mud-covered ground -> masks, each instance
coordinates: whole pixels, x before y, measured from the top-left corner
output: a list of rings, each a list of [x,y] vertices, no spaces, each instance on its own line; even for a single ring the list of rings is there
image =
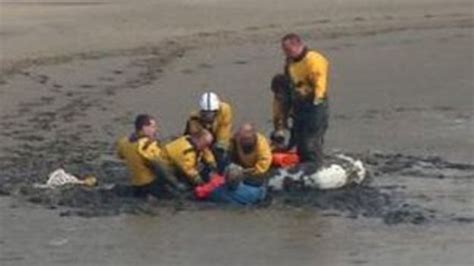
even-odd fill
[[[270,192],[268,199],[260,204],[255,208],[303,208],[323,213],[323,216],[341,216],[354,219],[359,217],[378,218],[388,225],[403,223],[422,224],[432,222],[444,222],[451,221],[465,223],[474,223],[474,217],[470,212],[464,213],[455,209],[449,211],[440,209],[424,207],[416,202],[416,197],[430,199],[429,195],[421,194],[414,197],[406,193],[407,185],[396,183],[388,179],[396,177],[400,181],[410,178],[424,179],[429,182],[445,183],[473,178],[474,170],[474,165],[447,162],[438,157],[430,157],[424,158],[412,156],[376,154],[361,155],[369,170],[368,179],[361,185],[351,185],[341,189],[321,191],[302,187],[295,185],[284,191]],[[29,202],[42,205],[50,209],[58,209],[60,216],[69,216],[74,215],[83,217],[110,216],[122,214],[157,215],[160,209],[168,209],[173,212],[181,211],[186,209],[191,210],[214,208],[225,210],[235,210],[235,206],[222,206],[207,202],[194,202],[192,194],[183,195],[179,198],[174,197],[151,202],[131,197],[131,192],[126,179],[127,173],[122,164],[118,163],[105,163],[100,166],[101,172],[108,179],[102,179],[98,187],[92,188],[70,185],[54,189],[37,187],[32,183],[19,182],[15,185],[8,183],[3,183],[0,192],[4,196],[13,196],[20,197]],[[472,203],[472,199],[467,199],[467,204]]]
[[[134,113],[157,111],[162,134],[171,135],[179,133],[187,111],[194,108],[193,98],[199,94],[199,87],[214,87],[235,105],[237,112],[237,121],[248,120],[258,123],[263,130],[269,131],[269,101],[263,104],[267,109],[253,113],[255,106],[238,104],[244,102],[234,98],[235,93],[228,84],[218,86],[221,79],[232,82],[232,78],[223,76],[192,88],[183,88],[179,82],[185,77],[198,84],[202,78],[249,66],[244,72],[253,69],[256,62],[265,66],[275,60],[271,52],[259,52],[268,44],[256,44],[248,56],[255,54],[265,58],[254,57],[255,63],[235,55],[228,56],[229,51],[237,53],[249,45],[220,46],[214,53],[221,56],[204,63],[209,54],[206,49],[180,45],[176,42],[166,42],[163,47],[141,51],[129,51],[130,55],[100,59],[75,60],[67,64],[37,66],[24,69],[9,77],[2,86],[2,93],[9,99],[22,98],[20,103],[3,101],[2,105],[7,112],[2,117],[2,157],[0,161],[2,170],[1,189],[3,195],[20,196],[28,201],[60,209],[60,215],[99,216],[117,215],[121,213],[154,213],[155,208],[144,202],[131,199],[127,190],[127,173],[122,163],[115,158],[114,143],[117,137],[128,132]],[[334,191],[311,191],[304,189],[296,189],[282,193],[273,193],[261,207],[293,206],[341,212],[343,216],[354,218],[360,216],[381,218],[385,223],[392,224],[405,222],[419,224],[438,218],[444,219],[448,216],[457,221],[472,221],[472,214],[458,216],[448,211],[425,208],[416,203],[407,203],[402,196],[408,185],[397,184],[405,176],[423,179],[431,183],[433,179],[448,182],[453,178],[458,182],[467,181],[469,185],[474,174],[474,167],[467,158],[461,163],[453,163],[440,156],[396,153],[399,149],[376,152],[365,146],[363,154],[357,146],[355,157],[362,159],[369,168],[369,180],[362,185]],[[473,121],[468,106],[453,107],[434,103],[430,110],[422,105],[415,107],[398,105],[390,110],[379,110],[376,103],[357,118],[346,112],[347,106],[340,109],[336,98],[332,124],[339,125],[351,120],[368,120],[369,125],[374,120],[403,120],[403,114],[408,112],[409,119],[417,115],[425,124],[431,114],[454,117],[455,126],[462,128],[454,134],[470,134],[469,125]],[[469,31],[464,29],[465,22],[456,22],[451,27],[455,27],[459,23],[461,28],[444,30],[424,30],[426,36],[407,33],[407,29],[399,29],[383,38],[375,37],[365,43],[379,49],[388,49],[396,45],[386,43],[397,37],[404,39],[407,46],[451,37],[466,41]],[[92,189],[76,187],[48,190],[36,188],[32,184],[44,182],[49,173],[60,166],[78,176],[93,175],[98,177],[101,186]],[[336,55],[340,49],[351,49],[353,40],[345,35],[333,41],[321,40],[323,48]],[[177,209],[202,207],[180,199],[162,203]],[[342,135],[349,148],[352,144],[351,137],[358,140],[363,137],[364,131],[347,136],[343,131],[335,133]],[[269,78],[255,81],[261,83],[260,92],[270,97],[265,85]],[[329,142],[333,149],[342,144],[334,141],[329,130]],[[465,151],[448,152],[451,158],[459,158]],[[203,45],[217,41],[215,35],[201,41]],[[178,97],[184,97],[185,108],[178,106],[171,107],[175,101],[184,102]],[[438,149],[438,139],[433,143],[419,143]],[[169,73],[163,82],[160,78],[164,71]],[[166,89],[167,79],[176,82]],[[156,103],[147,96],[156,95]],[[188,64],[194,59],[195,70]],[[227,63],[229,70],[223,70]],[[455,135],[452,141],[459,141]],[[410,152],[413,147],[407,147]],[[171,62],[178,59],[178,63]]]
[[[0,91],[0,196],[1,221],[0,262],[10,265],[151,265],[290,265],[472,265],[474,209],[473,110],[473,21],[469,12],[446,13],[448,9],[424,8],[422,4],[405,12],[368,15],[363,12],[350,16],[292,21],[291,26],[261,25],[237,29],[173,35],[153,44],[137,45],[132,41],[123,42],[138,48],[117,47],[76,54],[75,47],[63,46],[68,53],[10,62],[2,67]],[[331,59],[331,121],[326,150],[328,154],[342,151],[362,160],[369,169],[369,177],[362,185],[329,191],[317,191],[300,188],[270,194],[269,199],[254,208],[241,209],[181,198],[147,202],[128,197],[127,171],[114,154],[114,142],[118,137],[129,133],[134,114],[147,111],[158,117],[162,139],[181,132],[187,113],[196,107],[196,98],[204,87],[212,88],[235,106],[236,122],[254,121],[265,134],[270,131],[270,92],[268,87],[271,76],[282,69],[282,57],[277,40],[289,28],[303,34],[309,45],[325,53]],[[68,186],[55,190],[35,188],[34,183],[44,183],[49,173],[60,167],[78,176],[93,174],[99,179],[99,186],[95,188]],[[8,35],[7,45],[14,55],[27,48],[23,44],[14,49],[15,35]],[[54,37],[56,33],[42,32],[47,36]],[[50,47],[62,47],[62,42]]]

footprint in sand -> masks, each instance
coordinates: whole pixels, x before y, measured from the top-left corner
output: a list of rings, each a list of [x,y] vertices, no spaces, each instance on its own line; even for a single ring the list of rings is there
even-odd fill
[[[199,63],[197,67],[199,68],[210,69],[214,68],[213,67],[213,65],[205,63],[201,63],[200,64]]]
[[[337,114],[333,117],[337,120],[350,120],[351,118],[352,117],[342,114]]]
[[[434,106],[433,105],[432,110],[437,111],[443,112],[454,111],[454,108],[449,106]]]
[[[248,31],[256,31],[260,29],[259,27],[253,26],[248,26],[250,27],[246,27],[245,30]]]
[[[50,78],[48,76],[44,75],[38,75],[37,78],[38,82],[42,84],[46,84],[49,80]]]
[[[344,43],[342,46],[345,48],[349,48],[357,46],[353,43]]]
[[[237,65],[243,65],[248,64],[248,61],[242,60],[239,60],[232,62]]]
[[[47,104],[51,104],[53,101],[54,103],[55,97],[52,97],[42,96],[40,99],[41,102]]]
[[[337,46],[332,46],[330,47],[329,47],[325,50],[337,51],[341,49],[341,47]]]
[[[105,94],[108,96],[112,96],[116,94],[114,89],[112,88],[108,88],[105,90]]]
[[[18,114],[21,115],[31,112],[31,108],[26,106],[21,106],[17,111]]]
[[[30,77],[33,80],[39,83],[44,85],[45,84],[49,81],[50,78],[48,76],[40,74],[38,75],[33,75],[32,73],[28,72],[27,72],[22,73],[26,76]]]
[[[86,89],[95,88],[96,86],[89,84],[83,84],[78,86],[81,88]]]
[[[100,81],[111,82],[115,81],[115,79],[111,77],[99,77],[98,80]]]
[[[313,21],[313,23],[318,24],[326,24],[331,22],[331,20],[329,19],[321,19]]]
[[[180,71],[182,72],[180,73],[185,74],[191,74],[195,72],[191,69],[184,69]]]

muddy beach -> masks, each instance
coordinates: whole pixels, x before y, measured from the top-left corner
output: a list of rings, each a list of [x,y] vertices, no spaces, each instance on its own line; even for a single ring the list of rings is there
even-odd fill
[[[280,1],[270,8],[267,1],[254,5],[249,2],[180,1],[158,4],[144,1],[122,13],[127,19],[115,15],[126,3],[104,2],[24,2],[20,5],[2,1],[2,44],[0,162],[0,261],[2,265],[362,265],[469,265],[473,264],[474,230],[473,90],[474,51],[472,4],[462,0],[447,6],[440,1],[400,1],[396,7],[388,1],[358,1],[345,5],[319,1],[326,16],[315,18],[310,13],[317,9],[308,1],[300,1],[307,10],[288,21],[272,14],[296,14],[298,9]],[[113,145],[117,137],[128,134],[134,114],[148,111],[158,117],[163,139],[181,132],[184,121],[203,87],[213,88],[235,106],[237,122],[251,120],[266,134],[271,130],[269,81],[272,75],[281,70],[282,57],[278,44],[279,37],[289,29],[302,33],[309,44],[328,55],[334,68],[331,78],[331,122],[327,143],[327,154],[343,152],[361,159],[369,169],[370,176],[363,185],[331,191],[292,190],[273,194],[257,208],[241,209],[192,202],[187,199],[165,200],[152,204],[128,197],[126,168],[116,158]],[[37,189],[33,184],[44,182],[49,173],[60,166],[79,176],[94,174],[100,180],[97,188],[66,187],[56,190]],[[99,24],[96,34],[105,34],[103,40],[92,40],[85,29],[93,23]],[[197,13],[215,10],[215,15],[203,19],[189,15],[189,10],[182,7],[193,7]],[[120,38],[117,22],[124,32],[134,32],[126,41]],[[145,18],[164,27],[156,30],[145,22]],[[182,20],[170,20],[168,13],[173,13]],[[33,17],[20,22],[14,20],[28,15]],[[25,41],[36,41],[38,45],[25,45]],[[73,34],[85,40],[78,43]],[[49,17],[54,12],[57,22]]]

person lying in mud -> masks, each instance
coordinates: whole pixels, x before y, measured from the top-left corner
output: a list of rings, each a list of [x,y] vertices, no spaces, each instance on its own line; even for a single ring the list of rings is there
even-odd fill
[[[272,160],[272,155],[269,143],[263,134],[257,132],[255,128],[252,124],[247,123],[242,125],[231,140],[230,151],[231,164],[226,168],[226,183],[212,192],[211,197],[212,201],[221,202],[234,203],[243,205],[254,204],[264,199],[266,195],[266,191],[265,184],[267,180]]]
[[[329,62],[323,55],[313,50],[309,50],[298,35],[291,33],[284,36],[281,40],[281,47],[286,57],[285,73],[289,79],[291,96],[292,140],[290,143],[295,145],[299,156],[302,162],[313,162],[318,169],[323,164],[323,141],[325,133],[328,127],[328,95],[327,90],[328,70]],[[289,116],[285,112],[285,115],[280,117],[281,121],[279,123],[284,125]],[[279,126],[274,129],[279,131]],[[286,110],[287,106],[281,109]]]
[[[168,175],[174,176],[181,182],[189,187],[200,185],[208,181],[210,173],[216,170],[216,164],[215,159],[210,149],[213,142],[213,136],[207,129],[201,129],[201,130],[193,132],[189,135],[183,136],[165,145],[162,150],[161,156],[161,160],[165,166]]]
[[[232,109],[229,103],[220,100],[217,94],[211,92],[202,93],[199,102],[200,111],[193,111],[186,123],[185,134],[192,134],[204,128],[211,132],[214,138],[211,148],[212,151],[216,160],[219,172],[222,172],[225,167],[228,163],[228,156],[227,156],[232,130],[232,123],[233,118]]]
[[[156,197],[160,197],[167,193],[165,190],[165,183],[170,183],[179,189],[177,181],[170,176],[164,174],[161,163],[162,149],[156,137],[157,131],[157,124],[155,119],[151,116],[147,114],[141,114],[136,116],[134,124],[135,128],[134,132],[130,136],[120,138],[117,143],[117,153],[119,158],[123,159],[130,173],[130,180],[133,196],[138,197],[146,197],[150,195]]]

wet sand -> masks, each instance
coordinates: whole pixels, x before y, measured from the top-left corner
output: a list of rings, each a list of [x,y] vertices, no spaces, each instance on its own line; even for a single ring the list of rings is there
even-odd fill
[[[304,210],[271,210],[267,209],[226,211],[206,210],[172,213],[165,211],[154,217],[130,215],[107,218],[70,218],[58,217],[55,211],[47,211],[36,206],[23,205],[12,209],[9,200],[2,200],[2,210],[6,210],[4,222],[10,224],[8,233],[2,231],[2,264],[7,265],[228,265],[406,265],[471,265],[473,237],[466,233],[473,230],[472,225],[458,224],[454,226],[443,224],[424,226],[408,225],[384,226],[372,219],[347,219],[336,217],[325,217],[317,213]]]
[[[248,1],[231,2],[195,1],[155,4],[146,1],[132,8],[126,3],[99,2],[59,4],[54,2],[7,4],[2,2],[2,59],[0,165],[2,170],[0,192],[8,196],[0,197],[0,262],[7,265],[320,265],[471,265],[474,261],[472,253],[474,221],[473,98],[474,47],[472,5],[466,1],[445,4],[441,1],[400,1],[397,5],[384,1],[356,1],[352,4],[322,3],[316,7],[302,0],[303,9],[279,2],[270,8],[266,0],[256,5]],[[339,150],[359,156],[370,168],[372,181],[362,188],[324,193],[306,191],[274,196],[269,203],[256,209],[237,210],[211,206],[163,202],[158,206],[126,200],[122,201],[109,192],[66,190],[62,192],[43,192],[32,189],[32,183],[44,181],[48,173],[61,166],[78,175],[95,173],[103,185],[126,182],[126,172],[114,156],[113,143],[118,136],[128,133],[133,115],[138,112],[151,112],[159,117],[163,137],[179,133],[188,112],[195,107],[195,100],[204,87],[213,88],[236,106],[237,121],[252,120],[266,133],[270,130],[269,80],[274,73],[281,70],[281,56],[277,41],[289,29],[302,33],[310,46],[326,53],[332,62],[331,93],[331,120],[327,146],[328,152]],[[97,22],[98,33],[107,33],[102,40],[78,42],[76,36],[88,41],[87,27]],[[117,10],[125,7],[123,22],[116,29]],[[288,21],[277,14],[297,12],[299,16]],[[158,30],[147,22],[161,25],[166,21],[170,27]],[[120,31],[137,34],[124,41]],[[197,14],[215,10],[214,15],[201,18]],[[182,5],[192,7],[197,16],[191,16]],[[315,19],[312,15],[315,9],[326,15]],[[21,15],[33,16],[19,22]],[[182,19],[169,19],[171,13]],[[39,45],[24,45],[33,40]]]
[[[29,60],[40,57],[65,56],[82,53],[95,52],[103,53],[145,46],[154,46],[163,40],[178,36],[202,33],[254,31],[261,29],[292,29],[320,21],[343,25],[356,19],[360,22],[369,19],[405,19],[410,20],[417,17],[456,16],[468,16],[472,14],[472,2],[468,0],[453,0],[448,3],[442,0],[399,0],[395,1],[385,0],[354,0],[349,2],[320,0],[300,0],[290,3],[284,0],[265,0],[256,2],[251,0],[228,1],[200,0],[169,0],[153,1],[149,0],[123,1],[111,1],[37,0],[33,1],[23,0],[0,0],[2,49],[9,52],[1,55],[3,68],[6,62],[20,60]]]

